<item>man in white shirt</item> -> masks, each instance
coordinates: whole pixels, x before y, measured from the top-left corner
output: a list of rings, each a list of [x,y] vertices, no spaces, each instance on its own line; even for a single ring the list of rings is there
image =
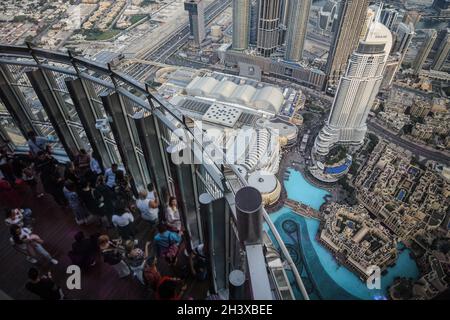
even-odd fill
[[[114,214],[112,217],[112,222],[114,226],[118,229],[119,234],[123,240],[127,240],[133,238],[134,238],[134,233],[131,227],[132,223],[134,222],[134,218],[132,214],[128,211],[124,209],[124,210],[118,212],[122,212],[122,214]]]

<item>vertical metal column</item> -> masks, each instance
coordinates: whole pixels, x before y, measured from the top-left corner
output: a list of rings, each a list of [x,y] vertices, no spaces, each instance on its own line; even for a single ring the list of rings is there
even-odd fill
[[[0,64],[0,98],[11,116],[13,117],[14,122],[24,136],[26,138],[29,131],[33,131],[37,134],[39,134],[38,130],[34,127],[26,109],[25,101],[23,94],[19,89],[15,88],[11,85],[11,81],[12,77],[7,67]]]
[[[145,115],[144,111],[142,111],[133,116],[138,134],[140,143],[144,156],[146,162],[146,166],[150,174],[151,179],[155,186],[161,196],[163,190],[169,190],[169,178],[166,173],[164,165],[164,153],[160,153],[159,142],[160,140],[159,133],[156,129],[156,120],[154,115],[152,114]]]
[[[170,165],[172,166],[177,175],[177,186],[180,192],[181,198],[181,202],[183,209],[185,226],[188,231],[192,247],[200,243],[201,238],[199,229],[200,211],[198,200],[197,188],[195,176],[194,164],[182,164],[176,165],[171,161]],[[181,152],[176,148],[169,146],[167,149],[170,158],[172,159],[172,153]],[[190,149],[185,149],[184,152],[190,152]]]
[[[10,151],[13,151],[13,146],[6,131],[3,126],[0,126],[0,147],[2,147],[7,146]]]
[[[86,135],[95,154],[100,157],[105,168],[109,168],[114,161],[110,153],[102,134],[95,126],[97,116],[87,88],[90,84],[80,79],[74,79],[70,78],[65,80],[66,85],[82,125],[83,125]]]
[[[68,121],[67,110],[65,110],[65,103],[60,92],[53,90],[56,86],[54,78],[50,75],[46,74],[46,71],[39,69],[38,70],[30,71],[26,73],[46,113],[68,156],[73,159],[79,149],[84,147],[83,143],[80,138],[78,133],[73,131],[66,121]]]
[[[201,205],[201,218],[203,223],[204,241],[207,242],[211,260],[212,271],[211,275],[214,287],[214,292],[224,291],[228,289],[228,275],[229,253],[227,249],[227,237],[226,232],[230,229],[226,227],[229,217],[229,211],[230,209],[226,200],[224,197],[214,200],[210,194],[205,193],[200,196],[199,200]]]
[[[128,113],[124,110],[120,95],[116,92],[102,95],[101,99],[107,115],[111,118],[110,126],[126,171],[133,179],[134,188],[135,190],[137,185],[146,185],[146,181],[137,155],[133,136],[128,123]]]
[[[247,259],[248,271],[250,279],[251,291],[254,300],[272,300],[273,296],[270,284],[263,247],[262,232],[263,218],[262,205],[262,197],[259,191],[253,187],[247,186],[240,189],[236,194],[235,199],[239,236],[240,240],[245,244]]]

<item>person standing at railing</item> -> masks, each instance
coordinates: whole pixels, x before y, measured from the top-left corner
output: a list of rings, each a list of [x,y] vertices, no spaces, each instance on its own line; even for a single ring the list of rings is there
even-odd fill
[[[88,223],[88,215],[87,211],[81,202],[79,197],[76,191],[76,186],[73,182],[69,180],[70,181],[66,181],[63,191],[66,198],[69,206],[73,212],[75,216],[76,223],[79,225]]]
[[[64,203],[63,199],[60,198],[65,196],[58,191],[58,179],[59,179],[57,167],[58,161],[49,154],[43,151],[39,151],[37,154],[37,157],[35,161],[35,169],[40,175],[41,181],[45,192],[52,195],[58,203],[58,204],[63,205]]]
[[[111,224],[111,219],[114,212],[115,193],[105,184],[105,179],[103,175],[99,175],[97,178],[96,184],[94,192],[94,195],[96,199],[99,210],[102,213],[100,214],[106,218],[102,219],[106,222],[106,225],[108,228]]]
[[[78,176],[82,178],[87,174],[90,169],[90,163],[91,161],[90,156],[85,149],[80,149],[78,154],[77,154],[75,158],[74,163]]]
[[[146,190],[140,190],[138,196],[138,198],[136,202],[136,206],[139,210],[141,214],[142,219],[148,222],[149,222],[152,227],[157,225],[158,221],[158,214],[159,210],[158,208],[159,204],[157,199],[156,198],[150,199],[148,198],[148,194]]]
[[[171,230],[179,233],[181,231],[182,227],[180,215],[177,203],[177,199],[174,197],[170,197],[168,206],[166,210],[166,223],[169,229]]]
[[[105,181],[107,186],[113,190],[116,185],[116,175],[119,170],[118,167],[118,165],[114,163],[110,166],[112,167],[105,170]]]
[[[32,159],[37,157],[39,152],[45,152],[50,153],[51,151],[50,146],[48,143],[52,140],[41,136],[37,136],[36,132],[31,131],[27,133],[28,139],[27,141]]]

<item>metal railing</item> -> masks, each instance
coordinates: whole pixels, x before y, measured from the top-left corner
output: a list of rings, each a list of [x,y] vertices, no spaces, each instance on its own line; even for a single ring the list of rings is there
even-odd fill
[[[185,125],[185,120],[180,111],[157,94],[150,92],[148,87],[125,74],[114,70],[108,65],[101,64],[67,53],[56,52],[29,47],[0,45],[0,65],[12,65],[24,68],[37,68],[51,71],[57,74],[66,75],[86,80],[101,88],[114,91],[127,98],[135,105],[153,114],[158,120],[168,130],[173,132],[176,128],[183,128],[190,134],[193,141],[203,150],[204,146],[195,137],[191,128]],[[195,172],[206,191],[216,198],[225,196],[227,192],[234,195],[237,191],[236,184],[240,187],[247,186],[247,182],[239,173],[237,167],[233,164],[226,163],[222,166],[213,162],[208,165],[202,165],[203,170]],[[291,256],[275,226],[267,213],[263,208],[263,217],[281,251],[280,258],[286,261],[294,276],[295,283],[304,299],[309,300],[309,297],[297,268]],[[131,93],[127,88],[132,88],[136,94]],[[227,169],[228,175],[224,175],[224,168]],[[234,202],[228,204],[234,207]],[[236,221],[235,214],[233,220]]]

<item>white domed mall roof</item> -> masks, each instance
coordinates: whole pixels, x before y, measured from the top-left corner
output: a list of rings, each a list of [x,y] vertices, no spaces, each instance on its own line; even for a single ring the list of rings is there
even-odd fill
[[[237,86],[236,84],[228,80],[224,80],[222,81],[221,81],[216,85],[211,93],[212,96],[221,99],[226,100],[233,95],[234,91],[236,90]]]
[[[239,85],[233,93],[231,97],[231,101],[245,105],[249,104],[252,100],[253,97],[257,91],[253,86],[249,85]]]
[[[278,88],[271,86],[266,86],[266,87],[259,89],[257,93],[253,96],[253,104],[255,108],[260,109],[267,111],[278,113],[283,103],[284,99],[283,93]]]
[[[248,181],[249,185],[255,188],[263,194],[265,194],[273,192],[277,187],[278,181],[275,175],[270,173],[271,172],[263,171],[256,171],[249,175]]]

